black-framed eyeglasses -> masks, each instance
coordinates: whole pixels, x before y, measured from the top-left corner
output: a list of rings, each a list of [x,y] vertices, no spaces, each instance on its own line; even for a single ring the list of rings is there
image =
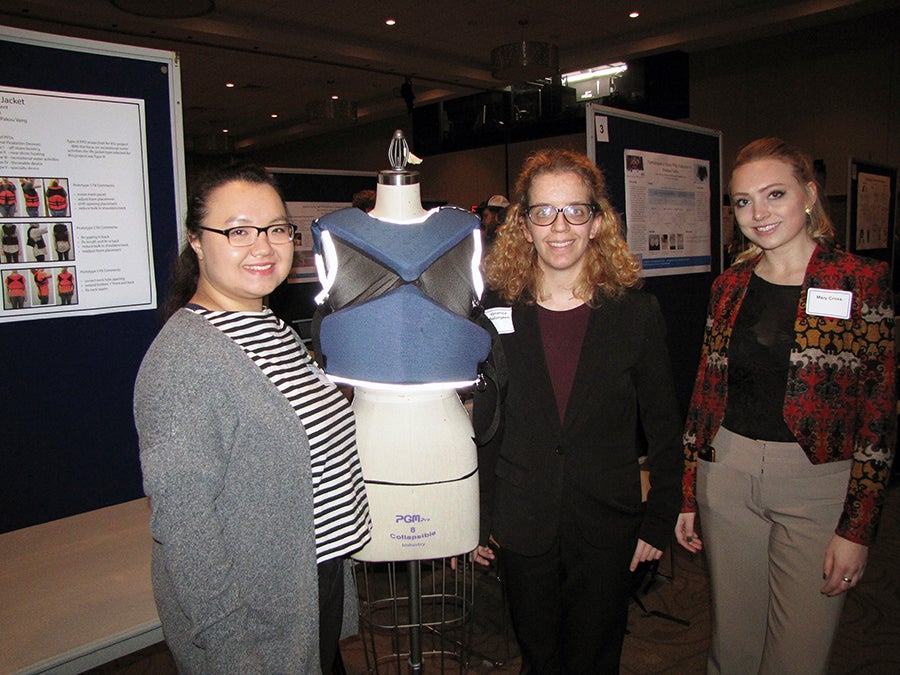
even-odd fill
[[[266,227],[239,226],[221,230],[202,226],[198,229],[222,234],[227,237],[229,242],[232,246],[241,247],[253,246],[261,233],[266,233],[269,243],[276,245],[290,243],[294,238],[297,226],[287,223],[277,223]]]
[[[600,208],[597,204],[575,203],[560,207],[556,207],[549,204],[542,204],[530,205],[525,208],[528,219],[535,225],[541,227],[553,225],[561,212],[567,222],[571,225],[583,225],[590,221],[596,213],[600,212]]]

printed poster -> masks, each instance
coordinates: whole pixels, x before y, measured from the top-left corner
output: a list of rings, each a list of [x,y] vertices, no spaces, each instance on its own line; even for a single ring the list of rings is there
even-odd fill
[[[888,247],[891,196],[890,177],[885,175],[879,175],[860,171],[858,175],[857,198],[857,211],[856,250],[884,249]]]
[[[288,216],[297,229],[294,244],[293,266],[287,278],[287,283],[302,283],[319,282],[314,260],[313,241],[311,230],[312,223],[320,217],[351,206],[351,202],[287,202]]]
[[[157,307],[151,240],[144,104],[143,100],[0,87],[0,232],[2,238],[0,322],[151,309]]]
[[[642,259],[644,277],[705,272],[711,269],[710,162],[706,160],[637,150],[625,149],[624,153],[627,242],[631,251]]]

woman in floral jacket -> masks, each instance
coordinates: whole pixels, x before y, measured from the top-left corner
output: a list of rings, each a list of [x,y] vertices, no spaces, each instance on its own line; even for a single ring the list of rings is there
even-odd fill
[[[714,282],[706,326],[704,344],[685,429],[684,505],[676,529],[677,540],[692,553],[706,545],[713,595],[713,633],[707,667],[710,673],[824,673],[846,592],[860,581],[877,525],[892,461],[897,413],[894,383],[894,321],[890,271],[888,265],[834,250],[832,225],[822,206],[809,155],[779,139],[767,138],[750,143],[738,155],[731,181],[732,206],[747,244],[731,268]],[[703,541],[698,537],[696,514],[703,528]]]

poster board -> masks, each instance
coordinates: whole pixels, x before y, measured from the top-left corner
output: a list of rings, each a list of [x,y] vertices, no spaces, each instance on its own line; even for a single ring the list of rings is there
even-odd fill
[[[713,130],[592,104],[588,112],[588,154],[606,176],[608,192],[622,219],[629,248],[642,259],[645,277],[721,271],[722,214],[721,183],[721,133]]]
[[[21,259],[0,264],[4,280],[13,269],[21,269],[29,284],[26,301],[22,318],[5,321],[0,332],[0,351],[4,356],[3,434],[0,443],[0,531],[7,531],[142,497],[141,476],[131,405],[136,369],[159,327],[156,308],[178,246],[177,235],[185,205],[179,63],[175,53],[70,38],[0,27],[0,51],[9,67],[0,72],[0,85],[9,99],[0,115],[11,120],[2,136],[7,148],[0,156],[0,176],[49,179],[38,194],[37,213],[28,212],[23,193],[17,194],[15,215],[0,218],[6,224],[49,223],[45,260],[38,260],[27,240],[25,227],[18,228]],[[69,194],[64,212],[52,213],[48,187],[52,178],[65,179]],[[42,306],[32,271],[40,267],[54,268],[50,300]],[[70,307],[63,306],[59,277],[62,266],[74,269]],[[52,226],[62,222],[68,230],[69,260],[59,257]],[[8,288],[4,285],[4,301],[9,302]]]
[[[657,296],[668,327],[667,337],[679,402],[686,409],[698,362],[711,281],[722,271],[722,211],[721,132],[691,125],[588,103],[586,117],[587,153],[604,175],[610,200],[621,216],[629,246],[642,260],[645,271],[644,287]],[[668,250],[661,249],[665,233]]]
[[[894,268],[896,240],[897,177],[899,171],[895,168],[851,158],[848,171],[847,232],[846,248],[850,252],[886,262]],[[898,289],[898,274],[894,271],[894,289]]]

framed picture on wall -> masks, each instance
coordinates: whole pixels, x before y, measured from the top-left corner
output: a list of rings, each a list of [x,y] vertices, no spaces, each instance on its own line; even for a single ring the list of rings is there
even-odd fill
[[[894,268],[894,252],[897,245],[895,238],[896,203],[897,199],[897,168],[885,166],[851,158],[848,175],[849,179],[847,206],[846,246],[848,251],[887,262]],[[894,270],[894,287],[897,288],[897,274]]]

